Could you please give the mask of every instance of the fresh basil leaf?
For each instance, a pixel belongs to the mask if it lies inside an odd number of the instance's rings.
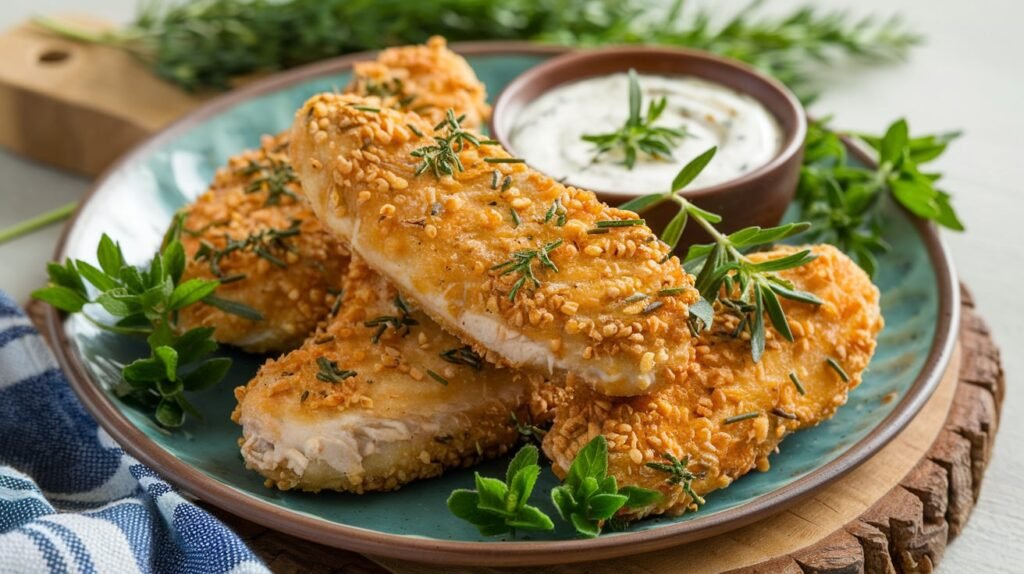
[[[900,119],[889,126],[881,142],[879,150],[879,155],[880,163],[887,163],[898,166],[908,142],[908,127],[905,119]]]
[[[569,516],[576,510],[577,503],[572,494],[572,489],[568,486],[562,485],[551,489],[551,499],[559,514],[563,520],[569,521]]]
[[[183,383],[179,380],[161,380],[156,382],[156,388],[160,395],[165,398],[171,398],[179,394],[183,391]]]
[[[492,478],[484,477],[478,473],[475,473],[476,488],[480,498],[479,505],[481,509],[497,513],[503,516],[510,516],[509,509],[506,508],[506,500],[509,493],[507,485],[500,480]]]
[[[590,520],[577,511],[570,516],[570,520],[577,532],[585,537],[591,538],[596,537],[600,534],[600,529],[596,521]]]
[[[163,265],[167,273],[175,283],[178,283],[184,271],[186,264],[186,258],[183,246],[179,241],[175,240],[170,242],[162,253]]]
[[[182,426],[184,421],[184,412],[180,405],[174,400],[165,398],[161,400],[156,408],[155,415],[157,422],[166,427],[173,428],[177,428]]]
[[[513,519],[504,521],[509,527],[527,530],[548,531],[554,529],[554,525],[551,519],[547,515],[537,508],[533,506],[526,505],[519,509]]]
[[[111,292],[107,292],[102,294],[96,299],[96,303],[100,304],[107,312],[116,317],[127,317],[136,314],[139,310],[139,306],[127,300],[120,298]]]
[[[624,506],[631,508],[643,508],[651,505],[662,499],[662,494],[656,490],[630,485],[620,488],[618,493],[626,496],[627,500]]]
[[[182,379],[184,389],[190,391],[199,391],[212,387],[221,381],[229,371],[232,363],[231,359],[227,358],[214,358],[204,362],[197,368],[191,372]]]
[[[218,347],[217,343],[211,339],[215,329],[212,327],[200,327],[189,330],[175,339],[172,345],[178,353],[180,364],[189,364],[215,351]]]
[[[79,292],[64,286],[54,285],[36,290],[32,292],[31,296],[35,299],[46,302],[56,308],[69,313],[79,312],[88,301]]]
[[[166,378],[171,381],[175,381],[177,377],[178,354],[171,346],[162,345],[153,349],[154,356],[164,365]]]
[[[605,520],[611,518],[628,501],[628,497],[620,494],[598,494],[589,498],[587,502],[587,517],[592,520]]]
[[[580,487],[583,483],[585,478],[603,479],[607,472],[607,441],[603,435],[598,435],[579,451],[572,463],[565,482],[575,489]]]
[[[122,373],[123,378],[130,384],[143,383],[154,383],[164,379],[166,376],[166,369],[162,362],[154,358],[147,358],[134,361],[123,368]]]
[[[94,266],[82,260],[77,260],[75,263],[79,274],[87,281],[101,291],[108,291],[117,287],[118,285],[116,278],[110,276]]]
[[[52,262],[47,263],[47,270],[50,281],[55,285],[65,287],[74,291],[87,298],[85,287],[79,274],[72,265],[69,259],[67,265],[62,265],[58,263]]]
[[[97,250],[97,258],[101,268],[107,275],[117,275],[121,270],[124,265],[124,259],[120,247],[108,236],[104,232],[99,242]]]
[[[532,445],[524,445],[517,453],[509,465],[506,474],[506,481],[510,486],[516,474],[521,470],[527,467],[537,465],[539,454],[538,449]]]
[[[518,470],[509,485],[510,496],[513,497],[511,506],[516,510],[523,508],[530,496],[540,472],[540,467],[536,465],[530,465]]]

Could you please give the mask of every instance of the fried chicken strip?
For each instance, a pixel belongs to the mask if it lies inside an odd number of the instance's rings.
[[[279,352],[297,348],[332,306],[348,262],[346,243],[325,231],[306,202],[287,153],[288,133],[273,137],[265,137],[260,148],[234,156],[217,174],[208,191],[185,209],[187,233],[181,238],[189,260],[183,279],[199,278],[232,280],[218,289],[218,297],[247,305],[264,317],[257,322],[204,304],[184,309],[179,323],[186,329],[202,326],[216,326],[215,339],[251,352]],[[397,47],[383,51],[375,61],[356,63],[347,92],[381,97],[382,105],[416,111],[436,124],[450,107],[465,116],[464,125],[478,128],[489,116],[485,89],[464,58],[448,50],[443,38],[434,37],[425,45]]]
[[[452,117],[438,131],[422,118],[388,109],[370,110],[361,97],[325,93],[309,100],[297,114],[293,130],[292,158],[306,194],[325,227],[350,241],[351,248],[445,328],[483,353],[489,351],[511,366],[574,373],[608,396],[644,393],[684,376],[692,351],[686,319],[697,294],[679,262],[634,213],[612,208],[598,201],[592,192],[567,187],[533,170],[485,140],[478,147]]]
[[[348,250],[343,241],[326,232],[302,196],[287,153],[287,136],[264,137],[260,149],[247,151],[231,158],[226,166],[218,170],[209,190],[185,208],[184,229],[181,240],[187,256],[187,263],[183,278],[221,279],[222,284],[217,291],[217,297],[248,306],[261,314],[263,320],[253,320],[204,304],[188,306],[180,312],[179,323],[185,329],[205,326],[216,327],[214,335],[218,341],[252,352],[280,351],[294,348],[302,342],[332,307],[348,262]]]
[[[664,495],[659,503],[623,516],[634,520],[649,514],[682,514],[696,502],[683,490],[688,481],[670,485],[666,472],[648,467],[646,463],[667,463],[665,452],[688,462],[688,470],[697,475],[692,481],[693,494],[700,496],[725,487],[754,468],[765,472],[769,466],[768,457],[789,432],[816,425],[832,416],[859,383],[875,349],[875,339],[882,326],[878,290],[858,266],[833,246],[813,246],[817,259],[806,266],[780,273],[800,289],[813,293],[825,302],[819,307],[785,300],[783,304],[796,341],[791,344],[770,331],[766,352],[757,365],[750,358],[749,341],[730,336],[736,326],[736,318],[723,312],[716,315],[714,328],[695,342],[696,357],[684,382],[668,385],[649,395],[624,399],[603,398],[584,385],[570,384],[569,397],[558,409],[555,423],[542,445],[557,475],[563,476],[579,450],[599,433],[604,435],[609,445],[609,472],[622,484],[633,484],[658,490]],[[794,253],[795,248],[781,247],[772,252],[751,255],[755,261]],[[837,361],[848,380],[828,364],[828,358]],[[789,377],[794,373],[799,385]]]
[[[542,422],[550,419],[551,407],[561,390],[538,376],[489,365],[413,306],[404,302],[388,283],[354,256],[344,283],[345,293],[340,311],[295,351],[267,362],[247,386],[236,389],[238,404],[232,419],[243,427],[241,450],[247,466],[265,476],[269,487],[314,491],[339,490],[359,493],[395,489],[413,480],[439,475],[447,468],[465,466],[503,454],[520,439],[515,420]]]

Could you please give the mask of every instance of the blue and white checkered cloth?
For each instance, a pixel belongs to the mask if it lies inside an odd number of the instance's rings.
[[[234,533],[214,517],[188,501],[150,469],[133,459],[102,430],[78,402],[50,351],[19,307],[0,291],[0,573],[65,572],[128,573],[132,572],[231,573],[268,572],[263,565]]]

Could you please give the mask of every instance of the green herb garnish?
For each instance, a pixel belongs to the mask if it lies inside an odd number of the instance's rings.
[[[676,177],[669,192],[638,197],[622,205],[621,209],[641,211],[667,201],[674,201],[680,208],[663,232],[661,239],[674,251],[690,218],[696,221],[714,240],[712,244],[690,246],[684,263],[696,276],[695,286],[709,306],[717,303],[740,319],[734,336],[747,330],[751,337],[751,353],[755,362],[759,361],[765,349],[765,313],[780,336],[793,342],[793,336],[778,297],[810,304],[820,304],[821,300],[810,293],[796,289],[792,283],[779,276],[777,272],[799,267],[814,260],[815,256],[807,249],[789,255],[756,263],[744,255],[744,251],[771,244],[806,230],[810,226],[805,223],[793,223],[771,228],[748,227],[727,235],[721,233],[713,226],[721,221],[721,217],[698,207],[677,192],[695,179],[715,155],[716,148],[711,148],[684,166]],[[691,328],[710,328],[713,314],[700,309],[696,318],[691,308]]]
[[[607,441],[603,435],[598,435],[578,452],[570,467],[563,484],[551,490],[552,500],[562,518],[574,526],[579,534],[586,537],[595,537],[599,535],[605,522],[610,519],[622,508],[641,508],[657,502],[662,496],[659,492],[635,486],[618,487],[615,477],[607,474],[608,460]]]
[[[346,379],[357,375],[356,371],[339,369],[337,362],[330,360],[325,357],[318,357],[316,361],[319,369],[316,378],[321,381],[335,384],[343,382]]]
[[[412,151],[411,155],[422,160],[414,172],[417,176],[429,170],[438,178],[444,175],[453,175],[456,171],[463,172],[464,167],[459,158],[459,154],[467,144],[478,148],[480,143],[477,136],[461,127],[461,119],[455,116],[454,111],[449,109],[444,120],[434,127],[436,132],[444,129],[443,135],[433,135],[434,144],[420,147]]]
[[[126,262],[120,246],[104,234],[100,239],[97,250],[98,267],[81,260],[67,260],[64,265],[48,263],[49,285],[32,293],[33,297],[68,313],[76,313],[100,329],[119,334],[145,337],[149,347],[149,357],[132,361],[121,369],[122,383],[115,390],[118,395],[132,400],[151,410],[156,421],[164,427],[174,428],[182,426],[187,414],[200,415],[184,395],[184,391],[198,391],[211,387],[223,379],[231,365],[231,359],[209,357],[219,347],[214,340],[212,327],[194,328],[178,335],[177,316],[182,309],[210,299],[220,283],[215,280],[192,279],[181,281],[186,262],[184,250],[178,239],[182,223],[179,215],[148,267],[135,267]],[[111,324],[94,315],[91,310],[93,306],[101,307],[117,320]],[[87,284],[95,288],[96,294],[91,296]],[[246,307],[254,316],[259,314]]]
[[[700,476],[688,470],[689,462],[689,457],[685,456],[680,460],[671,454],[666,452],[661,456],[668,461],[667,463],[651,462],[646,463],[645,466],[665,473],[669,475],[666,479],[667,483],[673,485],[680,485],[685,493],[690,497],[692,501],[698,505],[703,505],[706,501],[692,490],[692,482]]]
[[[449,381],[445,378],[439,374],[432,370],[428,369],[427,368],[426,372],[431,378],[445,386],[449,386]]]
[[[595,222],[596,228],[607,228],[630,227],[643,225],[647,222],[643,219],[627,219],[625,220],[603,220]]]
[[[287,243],[286,239],[300,234],[301,220],[293,219],[289,227],[285,229],[266,228],[252,233],[243,239],[237,240],[231,238],[225,234],[224,238],[225,243],[224,247],[218,248],[208,241],[201,240],[200,247],[192,258],[196,261],[208,261],[211,272],[223,282],[234,280],[244,279],[245,275],[237,275],[229,278],[225,277],[220,267],[221,260],[235,252],[251,252],[277,266],[284,268],[288,264],[273,253],[281,251],[295,252],[294,247]]]
[[[509,411],[510,420],[516,427],[516,429],[520,436],[527,440],[534,441],[540,446],[549,429],[542,428],[534,424],[529,418],[524,422],[520,421],[514,412]]]
[[[758,418],[762,414],[759,412],[749,412],[746,413],[729,417],[723,420],[723,424],[727,425],[752,419]]]
[[[408,334],[408,327],[418,325],[418,321],[412,317],[409,308],[400,295],[397,294],[393,302],[398,312],[396,315],[383,315],[364,322],[364,326],[377,328],[374,334],[371,338],[372,344],[378,344],[383,334],[389,327],[403,335]]]
[[[287,185],[298,182],[297,176],[290,162],[268,157],[268,163],[264,164],[250,160],[248,165],[239,170],[238,174],[248,176],[259,174],[259,176],[248,183],[245,188],[245,193],[249,194],[254,193],[266,192],[267,196],[264,202],[264,206],[278,205],[283,197],[288,197],[292,199],[297,199],[296,195]]]
[[[632,169],[635,165],[638,155],[642,152],[655,159],[672,159],[672,148],[677,140],[687,136],[687,130],[657,126],[654,125],[664,111],[668,101],[664,96],[649,104],[645,115],[641,118],[642,94],[636,71],[631,68],[628,73],[629,81],[628,103],[629,111],[625,124],[616,131],[603,134],[585,134],[580,138],[595,145],[595,153],[591,161],[596,162],[605,154],[614,150],[622,150],[623,162],[627,169]]]
[[[565,208],[561,202],[560,198],[556,198],[546,213],[543,222],[547,223],[554,218],[556,227],[561,227],[565,225],[567,217],[567,213]]]
[[[806,395],[806,391],[804,387],[798,377],[795,371],[789,373],[789,378],[797,390],[800,395]]]
[[[837,373],[841,380],[845,383],[850,381],[850,377],[840,364],[832,357],[828,357],[826,360],[827,365]]]
[[[952,206],[949,194],[937,188],[939,174],[921,171],[921,166],[937,159],[960,133],[956,132],[910,138],[906,120],[899,120],[890,125],[883,136],[858,135],[878,153],[878,167],[868,168],[849,163],[845,146],[837,133],[829,129],[826,120],[810,123],[805,143],[806,150],[797,193],[797,201],[803,218],[812,223],[807,235],[808,240],[831,243],[850,254],[869,275],[874,275],[878,265],[876,254],[890,249],[882,234],[881,209],[887,195],[916,215],[952,230],[960,231],[964,228]]]
[[[476,526],[483,536],[492,536],[509,533],[514,537],[516,530],[552,530],[554,525],[549,517],[538,508],[527,504],[541,469],[538,463],[538,449],[532,445],[526,445],[520,449],[509,465],[505,480],[484,477],[475,472],[476,490],[459,489],[452,492],[447,501],[448,508],[456,516]]]
[[[478,370],[483,369],[483,360],[470,346],[466,346],[450,349],[439,354],[441,358],[450,363],[468,366]]]
[[[525,160],[521,158],[507,157],[488,157],[484,158],[485,163],[498,164],[508,164],[525,163]]]
[[[512,273],[519,273],[520,277],[515,282],[507,297],[511,302],[528,280],[535,288],[541,285],[533,270],[533,263],[535,259],[540,261],[542,267],[546,267],[557,273],[558,269],[549,257],[550,252],[557,248],[563,243],[562,238],[544,245],[541,249],[516,251],[512,255],[512,259],[491,267],[491,271],[502,271],[499,276],[503,276]]]

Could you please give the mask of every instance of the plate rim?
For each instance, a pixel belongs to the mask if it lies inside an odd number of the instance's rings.
[[[177,488],[223,510],[266,527],[318,543],[362,553],[436,564],[457,565],[527,566],[589,561],[649,552],[706,538],[755,522],[807,498],[855,469],[897,436],[918,413],[938,385],[951,357],[960,320],[958,288],[952,258],[934,225],[903,211],[926,246],[928,257],[936,273],[939,296],[935,334],[921,372],[893,411],[864,437],[836,459],[785,486],[746,503],[708,516],[657,528],[591,539],[485,542],[440,540],[384,532],[337,523],[262,501],[187,464],[148,437],[122,414],[87,372],[64,327],[64,316],[51,306],[44,306],[44,326],[55,343],[53,351],[71,386],[90,414],[128,453],[156,471]],[[97,178],[64,228],[54,250],[54,261],[66,258],[67,241],[85,208],[118,172],[203,121],[247,100],[311,79],[345,71],[356,62],[375,58],[377,50],[346,55],[271,75],[214,98],[142,141],[111,165]],[[556,55],[572,50],[568,47],[512,41],[451,43],[451,49],[465,56],[510,55]],[[843,138],[853,157],[869,165],[874,163],[862,146]]]

